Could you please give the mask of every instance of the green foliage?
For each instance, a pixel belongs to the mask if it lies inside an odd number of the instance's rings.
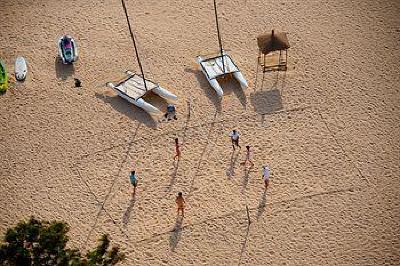
[[[78,249],[67,249],[66,246],[68,239],[67,234],[70,228],[66,223],[54,221],[50,222],[46,221],[40,221],[31,217],[28,222],[24,221],[19,222],[14,228],[9,228],[4,237],[4,242],[0,243],[0,265],[67,265],[76,266],[114,265],[123,260],[125,256],[120,252],[118,247],[113,247],[109,250],[110,241],[108,235],[103,235],[99,240],[99,244],[93,251],[89,251],[83,259]]]
[[[88,265],[92,266],[93,265],[114,265],[121,261],[125,258],[125,255],[119,252],[119,247],[114,247],[109,251],[107,251],[110,243],[109,236],[105,234],[99,239],[99,243],[95,250],[91,251],[89,251],[86,255]]]

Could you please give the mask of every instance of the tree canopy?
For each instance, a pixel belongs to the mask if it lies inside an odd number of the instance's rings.
[[[0,265],[70,265],[77,266],[114,265],[124,259],[125,255],[119,251],[119,247],[115,246],[109,249],[110,242],[109,235],[105,234],[99,239],[97,247],[93,250],[87,252],[86,256],[83,257],[78,249],[65,248],[69,239],[67,235],[69,228],[68,224],[64,222],[54,221],[41,221],[32,217],[27,221],[21,221],[13,228],[9,228],[6,233],[3,240],[0,244]]]

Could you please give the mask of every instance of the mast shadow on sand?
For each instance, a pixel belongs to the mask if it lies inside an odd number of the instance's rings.
[[[256,217],[257,217],[257,221],[259,219],[265,210],[266,204],[266,194],[267,190],[265,189],[262,196],[261,200],[257,208],[258,209]]]
[[[185,68],[184,71],[189,73],[193,73],[195,76],[201,89],[205,92],[204,93],[212,104],[214,104],[215,108],[219,114],[222,110],[222,105],[221,100],[217,94],[214,90],[210,85],[202,72],[199,70],[194,69],[190,68]]]
[[[201,88],[203,89],[204,93],[214,105],[219,113],[222,111],[222,105],[221,100],[214,90],[210,85],[201,70],[196,70],[189,68],[185,68],[185,72],[191,73],[195,74],[195,76]],[[232,77],[230,78],[222,78],[218,79],[218,80],[222,87],[225,95],[229,95],[234,93],[239,100],[242,106],[246,108],[247,104],[247,99],[245,94],[238,81]]]
[[[242,186],[241,192],[244,193],[245,190],[248,184],[249,178],[250,173],[254,166],[250,166],[250,167],[247,166],[242,163],[240,164],[244,166],[243,173]]]
[[[171,191],[172,187],[173,187],[176,181],[177,171],[178,173],[180,159],[177,159],[179,160],[173,162],[174,168],[172,173],[171,176],[170,182],[168,186],[167,187],[167,191]]]
[[[230,161],[229,167],[226,171],[226,176],[227,174],[228,178],[232,178],[235,174],[234,169],[239,156],[239,152],[238,151],[235,156],[235,152],[237,150],[232,150]]]

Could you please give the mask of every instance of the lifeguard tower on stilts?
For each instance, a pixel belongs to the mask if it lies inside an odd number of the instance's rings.
[[[259,49],[258,62],[262,67],[264,72],[276,70],[280,70],[287,71],[287,60],[288,50],[290,46],[287,36],[287,33],[283,32],[276,32],[272,29],[271,33],[262,34],[257,37],[257,42]]]

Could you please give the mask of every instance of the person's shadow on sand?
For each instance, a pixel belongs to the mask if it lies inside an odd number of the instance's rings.
[[[238,160],[239,152],[235,154],[235,150],[233,150],[231,155],[229,167],[226,171],[226,175],[230,178],[232,178],[235,174],[235,172],[234,171],[237,160]]]
[[[136,194],[137,193],[133,194],[129,203],[129,205],[123,216],[122,220],[124,227],[126,227],[129,221],[131,214],[132,211],[136,201]]]
[[[264,90],[255,92],[250,94],[250,100],[254,108],[255,112],[256,112],[261,115],[267,115],[279,111],[283,109],[282,99],[280,91],[278,89],[274,89],[272,90]]]
[[[176,222],[174,227],[171,231],[171,233],[169,243],[171,249],[173,252],[176,248],[181,237],[182,227],[183,217],[179,215],[178,215],[176,219]]]
[[[249,166],[247,166],[242,163],[240,164],[244,166],[243,173],[242,188],[241,192],[243,193],[245,190],[247,186],[249,180],[249,176],[251,171],[253,168],[253,166],[247,167]]]
[[[265,189],[260,202],[257,208],[258,209],[257,214],[257,220],[259,219],[265,210],[266,204],[266,194],[267,190]]]
[[[73,64],[63,64],[62,59],[58,56],[56,57],[55,58],[55,65],[56,75],[57,79],[65,80],[69,77],[74,75],[75,71],[74,66]]]

